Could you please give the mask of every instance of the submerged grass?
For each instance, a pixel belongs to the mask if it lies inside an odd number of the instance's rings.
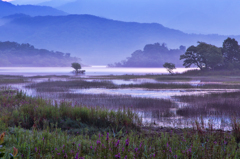
[[[205,84],[193,85],[186,83],[152,83],[132,84],[123,84],[119,85],[115,84],[111,81],[100,80],[96,81],[75,80],[71,81],[47,81],[38,83],[34,83],[27,86],[27,88],[30,88],[35,89],[39,92],[67,92],[71,89],[82,89],[95,88],[116,89],[133,88],[154,89],[240,89],[240,85],[226,84]]]
[[[22,76],[17,76],[5,75],[0,75],[0,85],[3,84],[9,84],[24,83],[29,81],[24,77]]]
[[[189,70],[185,72],[184,72],[180,75],[187,76],[240,76],[240,70],[206,70],[202,71],[204,70],[200,70],[194,69],[196,70]]]
[[[170,100],[165,99],[151,98],[146,98],[134,97],[126,95],[118,95],[98,94],[83,94],[69,93],[65,93],[55,94],[53,95],[49,93],[45,93],[40,95],[47,99],[52,98],[64,99],[66,100],[78,103],[78,104],[92,106],[96,107],[97,106],[109,108],[114,109],[122,108],[124,106],[133,109],[153,110],[158,110],[165,111],[170,109],[171,108],[176,108],[178,104],[176,104]]]
[[[239,111],[240,113],[239,101],[240,103],[240,93],[239,91],[237,92],[233,92],[215,93],[199,95],[191,95],[175,96],[174,98],[182,102],[188,103],[188,105],[177,110],[177,114],[183,116],[187,117],[194,116],[201,116],[199,115],[206,116],[212,115],[217,116],[240,116]]]

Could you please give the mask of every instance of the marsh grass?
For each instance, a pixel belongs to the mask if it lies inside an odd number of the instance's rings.
[[[160,89],[240,89],[240,85],[238,84],[234,84],[220,83],[214,84],[210,83],[204,84],[192,85],[188,83],[170,83],[172,82],[166,83],[151,83],[131,84],[124,84],[118,85],[109,80],[101,80],[87,81],[83,79],[79,79],[77,80],[57,81],[46,81],[37,83],[33,83],[25,87],[28,87],[26,88],[36,89],[37,92],[67,92],[71,89],[82,89],[97,88],[114,89],[135,88],[149,89],[153,90]]]
[[[41,98],[34,98],[26,96],[21,90],[21,92],[4,94],[0,96],[0,106],[1,110],[0,115],[0,119],[8,126],[14,127],[15,126],[21,126],[22,128],[29,129],[35,127],[41,129],[43,128],[44,123],[57,124],[59,128],[66,130],[74,129],[78,129],[86,127],[86,125],[94,127],[98,129],[103,128],[107,128],[117,130],[122,128],[131,129],[137,129],[138,126],[142,124],[141,119],[138,115],[130,110],[131,109],[120,108],[116,111],[110,110],[106,108],[92,107],[85,106],[65,101],[61,101],[60,103],[54,102],[51,100],[45,100]]]
[[[0,75],[0,84],[10,84],[25,83],[29,81],[24,77],[22,76],[18,76],[4,75]]]
[[[100,106],[114,108],[119,108],[123,106],[127,107],[136,108],[149,109],[154,108],[158,108],[164,110],[164,109],[175,108],[177,107],[177,105],[171,101],[166,99],[149,98],[145,98],[133,97],[125,95],[115,95],[99,94],[93,95],[95,94],[83,94],[67,93],[63,93],[58,97],[61,99],[69,99],[77,102],[83,105]]]
[[[129,132],[120,131],[116,132],[94,134],[92,136],[80,134],[74,135],[68,134],[60,129],[54,128],[54,126],[47,127],[43,130],[34,129],[30,131],[19,128],[8,128],[4,131],[7,131],[5,139],[6,143],[6,154],[12,153],[12,147],[15,146],[19,151],[17,158],[34,158],[38,159],[43,158],[54,158],[58,159],[65,158],[87,159],[108,158],[112,158],[121,159],[119,158],[130,159],[139,158],[143,159],[154,158],[161,159],[163,158],[174,159],[178,158],[183,159],[219,158],[240,158],[240,151],[235,133],[232,134],[228,132],[208,130],[202,127],[201,123],[195,122],[195,129],[183,129],[180,134],[174,132],[174,130],[167,133],[155,131]]]
[[[37,90],[39,92],[51,92],[55,91],[57,92],[62,91],[66,91],[66,93],[69,89],[73,88],[77,89],[78,88],[84,89],[91,88],[117,88],[116,84],[115,86],[111,81],[91,81],[80,80],[82,79],[78,80],[62,81],[49,81],[37,83],[34,83],[26,87],[29,88],[33,88]]]
[[[195,69],[196,70],[189,70],[185,72],[184,72],[180,75],[187,76],[240,76],[240,70],[205,70],[203,71]]]
[[[164,158],[173,159],[190,159],[240,158],[240,150],[239,146],[240,136],[240,126],[239,122],[236,118],[232,120],[232,132],[214,131],[211,124],[207,129],[202,119],[202,122],[192,121],[194,124],[192,129],[183,129],[176,131],[173,129],[169,129],[162,131],[155,131],[150,128],[144,129],[140,129],[142,122],[138,115],[129,109],[117,109],[117,111],[112,111],[106,108],[86,106],[82,103],[69,102],[63,100],[58,103],[52,100],[48,100],[41,98],[35,98],[27,96],[21,91],[12,91],[5,88],[0,93],[0,134],[6,131],[5,142],[6,149],[4,158],[9,159],[14,147],[18,148],[18,154],[16,157],[21,159],[30,158],[35,158],[37,159],[44,158],[48,159],[53,158],[60,159],[64,158],[87,159],[109,158],[122,159],[132,159],[137,158],[144,159],[155,158],[160,159]],[[211,94],[205,97],[185,96],[184,100],[193,103],[205,99],[209,100],[213,98],[218,100],[223,97],[227,97],[230,99],[237,99],[239,92],[233,93],[227,94]],[[111,103],[115,96],[101,95],[97,96],[73,94],[66,94],[62,97],[77,98],[82,98],[81,101],[99,98],[104,101],[110,99]],[[140,99],[138,102],[145,103],[139,107],[145,107],[145,104],[152,104],[156,103],[156,108],[161,103],[167,102],[165,107],[172,103],[160,100]],[[117,103],[124,99],[128,99],[128,96],[118,97]]]
[[[236,116],[240,116],[239,111],[240,113],[239,101],[240,103],[240,92],[225,92],[223,93],[215,93],[200,95],[191,95],[175,96],[174,98],[182,102],[188,103],[188,106],[182,107],[177,110],[177,114],[183,116],[189,116],[187,117],[194,116],[201,116],[199,115],[206,116],[210,116],[208,115],[215,116],[229,116],[227,117]]]

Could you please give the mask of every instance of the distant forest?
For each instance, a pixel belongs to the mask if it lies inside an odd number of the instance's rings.
[[[179,48],[180,49],[168,49],[168,48],[165,43],[161,44],[160,43],[157,43],[153,44],[147,44],[144,48],[143,50],[137,50],[131,54],[131,57],[127,57],[127,59],[120,62],[117,62],[113,64],[110,64],[107,66],[112,67],[163,67],[163,64],[166,62],[172,62],[176,64],[176,66],[182,66],[182,62],[179,59],[180,55],[185,53],[186,49],[186,47],[181,45]]]
[[[0,66],[3,67],[11,67],[18,66],[25,67],[45,67],[49,66],[53,67],[58,66],[71,66],[72,61],[73,62],[79,62],[80,58],[75,57],[71,57],[70,53],[64,53],[56,51],[57,52],[47,50],[45,49],[37,49],[33,46],[27,43],[25,44],[20,44],[15,42],[11,42],[7,41],[8,42],[0,42]]]

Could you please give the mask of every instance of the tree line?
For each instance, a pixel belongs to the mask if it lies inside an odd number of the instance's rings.
[[[159,44],[161,43],[156,43],[154,44],[148,44],[142,49],[144,50],[137,50],[131,54],[131,56],[120,62],[117,62],[113,64],[110,64],[107,66],[112,67],[162,67],[165,62],[167,61],[171,61],[175,62],[177,66],[181,66],[182,65],[180,59],[179,61],[179,56],[182,54],[186,51],[186,47],[185,46],[181,46],[177,49],[168,49],[167,45],[165,43]]]
[[[185,60],[183,61],[183,65],[187,68],[192,66],[196,66],[201,70],[220,70],[224,69],[227,70],[240,69],[240,47],[237,41],[233,38],[227,38],[223,43],[222,47],[218,47],[214,45],[208,44],[204,42],[198,42],[198,46],[190,46],[183,55],[180,56],[180,60]]]
[[[5,41],[7,42],[0,42],[0,66],[26,66],[24,67],[35,66],[41,67],[48,66],[69,66],[74,62],[79,62],[80,58],[75,57],[71,57],[71,53],[65,53],[57,51],[51,51],[44,49],[38,49],[34,47],[34,46],[27,43],[25,44],[18,44],[20,43]]]

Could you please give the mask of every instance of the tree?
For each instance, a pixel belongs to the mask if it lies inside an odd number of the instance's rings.
[[[175,68],[175,64],[166,62],[167,63],[164,63],[163,67],[166,68],[169,73],[173,74],[173,69],[177,69]]]
[[[78,73],[78,69],[81,69],[81,65],[80,64],[75,62],[74,64],[73,62],[71,67],[75,69],[76,71],[76,73]]]
[[[201,69],[199,70],[208,69],[214,69],[222,64],[222,59],[221,49],[213,45],[208,44],[203,42],[197,42],[200,43],[196,46],[190,46],[184,54],[180,56],[180,60],[184,60],[183,66],[184,66],[187,68],[192,66],[193,65],[194,65]]]
[[[225,41],[224,39],[222,50],[222,54],[224,59],[224,63],[225,67],[229,68],[238,66],[240,62],[240,49],[237,41],[233,38],[234,39],[228,38]]]

